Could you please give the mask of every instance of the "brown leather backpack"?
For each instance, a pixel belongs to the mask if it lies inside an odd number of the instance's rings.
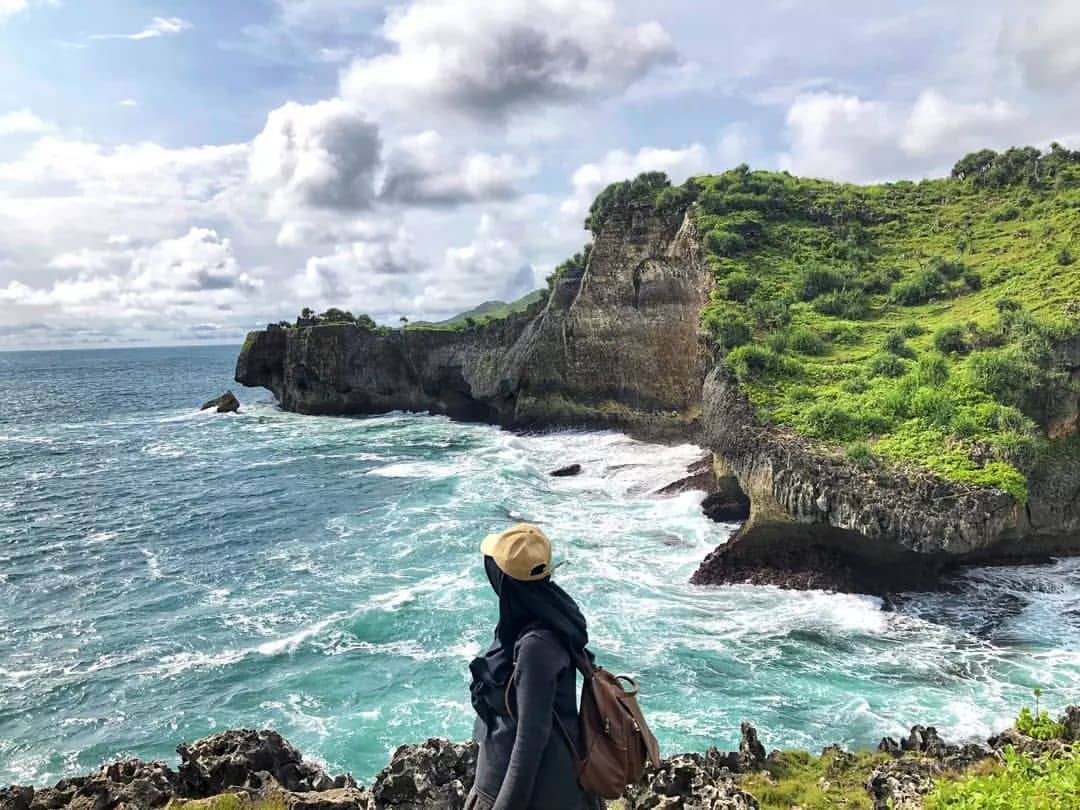
[[[556,713],[554,718],[575,760],[580,784],[587,792],[605,799],[615,799],[622,796],[627,785],[635,784],[641,779],[648,764],[659,767],[660,759],[657,740],[646,723],[637,700],[639,688],[635,680],[627,676],[616,676],[595,665],[586,656],[574,662],[584,677],[578,720],[584,749],[578,750],[568,730]],[[507,709],[510,707],[509,693],[516,676],[516,669],[507,686]],[[630,689],[623,687],[624,681]]]

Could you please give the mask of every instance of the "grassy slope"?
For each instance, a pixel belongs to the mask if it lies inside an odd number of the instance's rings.
[[[691,181],[699,187],[693,211],[718,280],[715,298],[703,314],[703,323],[726,348],[742,383],[763,416],[830,445],[847,446],[852,455],[867,462],[913,463],[951,479],[1006,489],[1022,501],[1026,496],[1024,475],[1046,446],[1031,418],[1036,408],[1020,394],[1043,372],[1020,363],[1045,364],[1045,338],[1077,330],[1074,308],[1080,296],[1080,264],[1061,263],[1080,254],[1080,167],[1072,165],[1052,190],[1008,187],[978,190],[972,183],[946,179],[858,187],[764,172],[734,171]],[[818,268],[827,283],[842,279],[841,290],[831,295],[853,303],[847,316],[827,314],[806,287],[809,267]],[[943,263],[947,277],[928,302],[905,305],[905,284]],[[958,326],[965,346],[943,355],[935,349],[935,332]],[[1023,308],[1002,320],[996,302],[1012,298]],[[882,350],[891,333],[906,335],[892,338],[892,353]]]
[[[500,320],[524,311],[530,306],[540,300],[547,292],[543,289],[537,289],[512,302],[490,302],[441,322],[418,322],[409,324],[404,328],[411,329],[439,330],[454,331],[468,328],[472,326],[482,325],[491,321]],[[468,319],[472,320],[471,325]]]

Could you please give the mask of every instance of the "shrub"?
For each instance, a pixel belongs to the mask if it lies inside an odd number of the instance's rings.
[[[1071,253],[1067,248],[1063,248],[1058,251],[1055,258],[1058,264],[1064,266],[1070,265],[1074,262],[1074,258]]]
[[[778,355],[769,348],[754,344],[740,346],[732,351],[727,356],[727,360],[740,380],[749,380],[775,370],[780,366]]]
[[[919,357],[912,371],[913,377],[917,385],[934,387],[941,386],[948,380],[949,374],[948,364],[944,356],[938,353],[926,353]]]
[[[782,354],[787,351],[789,343],[789,334],[785,331],[780,331],[769,333],[765,340],[765,345],[771,350],[777,354]]]
[[[908,321],[898,329],[905,338],[912,338],[920,336],[926,332],[926,329],[916,322],[914,321]]]
[[[1043,710],[1035,716],[1028,707],[1024,706],[1021,710],[1015,722],[1017,730],[1030,737],[1040,740],[1060,739],[1063,735],[1064,729],[1061,723],[1056,722],[1051,719],[1047,711]]]
[[[861,441],[857,441],[847,445],[846,449],[847,457],[860,466],[865,467],[873,466],[874,458],[868,443]]]
[[[990,772],[964,778],[957,781],[939,780],[932,794],[926,797],[925,810],[1010,810],[1022,808],[1033,810],[1054,810],[1075,807],[1075,800],[1080,782],[1080,757],[1036,757],[1017,753],[1010,745],[1004,752],[1004,767],[994,766]]]
[[[793,329],[789,336],[789,343],[791,348],[796,352],[807,355],[821,355],[825,353],[827,349],[826,343],[818,334],[811,330],[803,327]]]
[[[943,293],[945,278],[937,269],[927,269],[919,272],[910,280],[894,286],[892,297],[895,302],[905,306],[913,306],[925,303]]]
[[[730,257],[735,255],[745,248],[745,241],[742,236],[722,228],[717,228],[708,232],[705,238],[705,242],[708,249],[717,256]]]
[[[965,353],[968,349],[967,334],[965,328],[957,324],[940,328],[934,335],[933,339],[935,348],[944,354],[955,353]]]
[[[853,289],[842,289],[826,293],[815,298],[813,302],[813,309],[821,314],[852,320],[859,320],[865,318],[868,312],[868,304],[866,296],[861,290]]]
[[[933,268],[946,279],[953,279],[963,275],[967,268],[962,262],[942,259],[938,258],[934,263]]]
[[[983,280],[981,275],[978,271],[972,270],[966,270],[963,275],[963,280],[966,287],[971,291],[977,291],[983,288]]]
[[[967,381],[975,388],[986,393],[1001,402],[1023,408],[1030,401],[1032,392],[1037,388],[1042,378],[1041,370],[1027,359],[1015,346],[1007,348],[986,350],[972,353],[967,360],[965,368]]]
[[[729,274],[724,280],[725,292],[728,299],[742,303],[746,303],[760,284],[760,280],[740,271]]]
[[[905,332],[902,330],[893,330],[887,334],[882,347],[884,351],[898,357],[912,358],[916,355],[913,350],[907,346],[905,339]]]
[[[914,416],[919,417],[938,427],[947,427],[952,420],[955,410],[955,405],[951,397],[944,391],[937,388],[922,387],[917,389],[911,401],[910,413]]]
[[[782,300],[765,300],[753,299],[749,305],[750,315],[756,325],[764,329],[778,329],[787,326],[791,320],[790,308],[787,302]]]
[[[1009,297],[1004,297],[999,299],[995,302],[995,306],[999,313],[1003,314],[1017,312],[1022,309],[1022,305],[1014,299]]]
[[[751,335],[750,326],[742,317],[732,310],[726,308],[710,306],[705,309],[702,320],[702,324],[705,329],[712,337],[715,343],[724,351],[729,351],[750,341]]]
[[[886,352],[875,355],[870,362],[870,372],[875,376],[890,377],[892,378],[899,377],[905,373],[907,369],[905,362],[901,358],[895,354]]]
[[[802,419],[805,432],[812,436],[837,443],[842,443],[866,438],[871,433],[865,422],[842,403],[834,401],[816,403],[806,410]]]
[[[1020,218],[1020,210],[1015,206],[1010,204],[1006,204],[994,210],[991,214],[991,220],[994,222],[1002,222],[1014,220]]]
[[[812,265],[802,269],[796,278],[795,285],[799,299],[805,301],[811,301],[826,293],[842,290],[848,284],[848,278],[838,271],[816,265]]]
[[[869,293],[887,293],[891,289],[892,285],[902,277],[902,273],[897,268],[888,268],[879,270],[865,277],[862,285],[864,290]]]

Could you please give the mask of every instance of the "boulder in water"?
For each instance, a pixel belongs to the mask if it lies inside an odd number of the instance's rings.
[[[239,401],[231,391],[228,391],[220,397],[208,401],[201,406],[200,410],[207,410],[216,408],[217,413],[234,413],[239,411],[240,407]]]
[[[556,477],[566,477],[579,475],[582,471],[582,465],[575,463],[552,471],[551,470],[550,475]]]

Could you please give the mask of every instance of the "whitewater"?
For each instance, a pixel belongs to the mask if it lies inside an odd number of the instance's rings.
[[[465,740],[473,726],[467,687],[467,661],[489,641],[497,611],[479,562],[482,535],[521,520],[539,523],[554,540],[559,582],[579,599],[590,621],[593,649],[604,666],[640,679],[644,707],[665,752],[735,747],[740,720],[751,720],[769,747],[871,746],[915,723],[934,723],[948,739],[975,739],[1004,728],[1037,686],[1052,712],[1080,696],[1080,560],[1063,560],[1047,566],[971,570],[947,593],[901,595],[887,611],[877,598],[744,586],[705,589],[687,584],[695,565],[736,527],[712,523],[700,513],[701,493],[656,494],[703,454],[699,447],[644,444],[616,433],[569,431],[527,436],[433,416],[397,413],[367,418],[306,417],[281,411],[267,392],[239,390],[231,383],[235,346],[0,354],[0,782],[45,784],[122,756],[175,760],[174,745],[231,727],[273,727],[329,769],[371,778],[398,744],[439,736]],[[232,387],[243,402],[239,415],[199,413],[197,404]],[[550,469],[580,462],[583,475],[553,479]]]

